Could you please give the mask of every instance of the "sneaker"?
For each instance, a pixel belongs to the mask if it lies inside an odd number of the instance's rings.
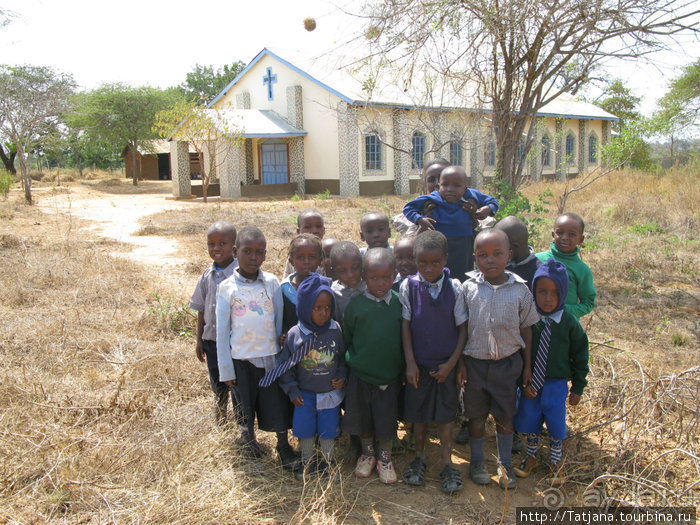
[[[354,473],[358,477],[365,478],[369,477],[377,462],[375,456],[362,455],[358,458]]]
[[[500,471],[499,486],[504,489],[515,489],[517,482],[512,464],[501,464],[499,468]]]
[[[490,483],[491,479],[489,475],[484,461],[475,461],[470,464],[470,468],[469,472],[471,480],[477,484],[482,485],[486,485]]]
[[[291,471],[295,471],[300,461],[299,455],[291,448],[292,447],[288,445],[277,449],[277,453],[280,461],[284,470]]]
[[[465,444],[469,442],[470,437],[469,428],[469,424],[466,420],[462,425],[460,429],[455,438],[455,442],[458,444]]]
[[[514,467],[514,471],[516,476],[521,478],[525,478],[529,476],[536,466],[537,462],[536,457],[532,456],[527,456],[522,462],[519,467]]]
[[[376,466],[380,481],[386,484],[392,484],[397,481],[397,477],[392,461],[384,462],[380,460],[376,462]]]

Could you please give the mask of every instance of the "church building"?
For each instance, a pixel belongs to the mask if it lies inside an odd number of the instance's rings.
[[[424,163],[435,157],[443,157],[466,169],[472,187],[481,188],[485,179],[493,175],[496,159],[495,143],[488,130],[488,112],[475,110],[473,105],[423,93],[419,96],[390,82],[380,87],[380,80],[362,79],[359,73],[330,65],[328,61],[305,62],[303,57],[292,61],[264,48],[247,66],[210,104],[210,108],[222,110],[241,132],[242,139],[235,144],[217,143],[216,154],[222,162],[204,162],[217,167],[211,182],[218,181],[222,199],[279,194],[314,194],[324,192],[345,197],[414,193]],[[600,166],[599,152],[610,138],[611,123],[616,117],[595,106],[563,94],[538,112],[535,143],[528,156],[525,173],[532,178],[572,176]],[[189,144],[172,140],[170,146],[173,193],[177,198],[191,195]]]

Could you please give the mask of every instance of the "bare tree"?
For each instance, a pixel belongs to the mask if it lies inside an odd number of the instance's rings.
[[[468,93],[473,99],[473,107],[487,109],[497,148],[496,169],[499,177],[516,188],[522,180],[527,154],[533,142],[536,112],[565,92],[575,92],[601,62],[612,58],[637,59],[664,46],[676,35],[685,31],[696,32],[699,10],[692,0],[580,0],[576,2],[563,2],[556,0],[393,0],[381,0],[367,8],[365,34],[369,49],[363,64],[372,71],[369,78],[382,78],[387,71],[400,78],[400,85],[408,87],[428,76],[444,78],[456,93]]]

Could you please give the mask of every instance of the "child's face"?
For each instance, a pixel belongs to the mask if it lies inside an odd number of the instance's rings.
[[[546,313],[550,313],[555,310],[559,303],[559,292],[553,280],[547,277],[539,277],[536,282],[535,291],[535,300],[538,307]]]
[[[503,235],[493,235],[480,236],[476,241],[474,254],[476,263],[484,276],[484,279],[492,284],[501,284],[506,281],[505,268],[507,263],[511,257],[507,236]]]
[[[323,265],[325,275],[330,278],[334,280],[337,278],[334,276],[330,256],[330,252],[333,247],[337,244],[337,240],[333,239],[325,239],[322,245],[324,254]],[[331,242],[325,242],[327,241],[333,241]]]
[[[368,291],[374,296],[378,298],[382,298],[391,290],[395,275],[395,270],[392,264],[388,262],[375,261],[371,261],[364,267],[364,276]]]
[[[451,203],[457,202],[462,198],[467,187],[467,183],[466,179],[462,173],[450,168],[445,168],[440,176],[439,183],[440,184],[439,191],[440,195],[446,202]]]
[[[315,300],[311,315],[311,319],[314,324],[318,326],[323,326],[329,321],[332,311],[332,299],[329,293],[325,291],[322,291]]]
[[[314,235],[321,239],[325,236],[325,226],[323,217],[317,214],[312,214],[310,215],[306,215],[301,218],[297,233],[309,233]]]
[[[577,247],[583,243],[583,234],[580,222],[573,218],[568,216],[562,216],[556,219],[552,235],[555,245],[558,250],[564,253],[570,253],[575,251]]]
[[[527,243],[522,244],[518,239],[513,238],[509,238],[510,242],[510,248],[512,255],[513,260],[518,263],[525,259],[529,254],[529,248]]]
[[[439,280],[443,272],[443,270],[447,261],[447,257],[441,249],[437,248],[438,249],[426,249],[419,251],[416,255],[416,264],[418,273],[427,281],[432,283]]]
[[[417,270],[415,259],[413,253],[413,240],[402,239],[395,244],[394,250],[394,254],[396,261],[396,268],[401,278],[405,278],[407,276],[415,274]]]
[[[211,232],[207,237],[207,245],[209,255],[212,259],[220,268],[224,268],[230,265],[234,257],[233,252],[235,241],[235,237],[229,233],[219,232]]]
[[[378,217],[365,220],[361,227],[360,235],[362,240],[366,242],[369,248],[382,247],[386,247],[391,233],[388,221],[386,217]]]
[[[424,174],[423,176],[427,194],[430,193],[438,189],[438,183],[440,176],[441,171],[447,166],[440,164],[433,164],[424,170]]]
[[[266,258],[266,240],[263,238],[247,238],[240,242],[238,246],[234,248],[234,255],[238,258],[239,268],[239,273],[244,277],[250,279],[256,278],[259,270]]]
[[[338,258],[332,262],[332,271],[336,278],[344,285],[350,288],[357,288],[360,283],[362,275],[362,259],[358,256],[347,256]]]
[[[291,257],[289,259],[296,272],[296,278],[297,282],[300,282],[312,272],[317,269],[321,262],[321,258],[318,247],[307,240],[308,241],[303,241],[296,246]]]

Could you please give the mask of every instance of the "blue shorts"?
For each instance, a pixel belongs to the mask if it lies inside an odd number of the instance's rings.
[[[334,439],[339,435],[340,406],[329,409],[324,409],[318,410],[316,407],[316,394],[312,392],[301,390],[304,404],[300,406],[294,406],[292,427],[293,435],[298,438],[311,438],[317,435],[322,439]]]
[[[544,422],[546,423],[549,435],[552,439],[561,440],[566,439],[566,402],[568,395],[568,379],[546,379],[544,385],[536,397],[532,399],[526,398],[519,389],[518,394],[518,410],[513,420],[515,431],[522,434],[540,434]]]

